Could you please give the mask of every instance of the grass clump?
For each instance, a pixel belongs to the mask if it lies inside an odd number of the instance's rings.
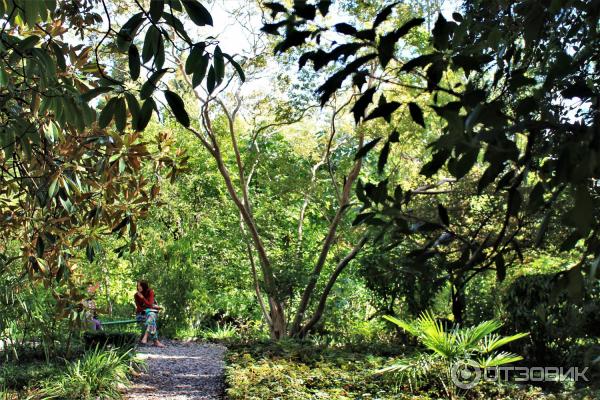
[[[122,389],[129,385],[129,375],[134,370],[141,367],[140,361],[134,358],[130,349],[124,352],[113,349],[107,350],[97,347],[95,349],[84,354],[82,358],[68,364],[66,370],[59,375],[45,381],[39,391],[40,399],[88,400],[97,399],[122,399]]]

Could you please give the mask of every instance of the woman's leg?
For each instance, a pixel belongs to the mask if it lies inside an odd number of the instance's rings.
[[[137,315],[136,313],[136,319],[141,328],[142,333],[141,342],[145,344],[147,342],[148,334],[146,324],[146,315],[142,313],[138,313]]]
[[[147,331],[146,339],[150,338],[153,342],[155,346],[160,347],[165,347],[158,339],[157,322],[157,314],[153,312],[149,312],[146,320],[147,322]]]
[[[146,332],[148,333],[148,337],[152,340],[156,340],[158,338],[156,320],[156,313],[151,312],[147,312],[146,315]]]

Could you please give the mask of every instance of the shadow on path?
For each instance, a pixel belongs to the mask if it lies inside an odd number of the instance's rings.
[[[223,399],[224,383],[223,372],[225,347],[213,344],[201,344],[193,342],[165,341],[166,348],[158,348],[151,346],[139,346],[138,351],[138,356],[147,362],[147,370],[135,379],[132,386],[127,392],[126,399],[133,400],[174,400]]]

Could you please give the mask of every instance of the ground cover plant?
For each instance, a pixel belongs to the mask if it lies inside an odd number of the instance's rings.
[[[304,0],[268,1],[132,0],[0,0],[0,392],[4,397],[119,398],[131,374],[140,324],[108,324],[136,319],[134,297],[139,280],[148,281],[160,310],[157,321],[160,337],[228,345],[227,390],[230,398],[544,398],[595,397],[600,375],[600,65],[600,2],[596,0]],[[490,368],[493,364],[586,369],[589,380],[482,383],[469,390],[456,390],[447,379],[448,366],[468,358]],[[442,375],[432,371],[438,363],[445,364]],[[92,323],[107,328],[92,333]]]

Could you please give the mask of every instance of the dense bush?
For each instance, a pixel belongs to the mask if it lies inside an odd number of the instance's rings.
[[[407,382],[400,383],[396,375],[377,375],[376,371],[392,363],[391,357],[396,358],[401,355],[412,356],[413,349],[381,343],[360,348],[355,346],[338,348],[316,346],[311,342],[281,341],[279,343],[255,342],[241,344],[229,343],[226,373],[227,397],[232,400],[284,399],[289,400],[323,399],[342,400],[349,399],[430,400],[443,398],[446,394],[434,384],[424,385],[417,394],[410,393],[410,388]],[[591,400],[597,398],[598,394],[588,389],[567,392],[545,393],[539,388],[508,383],[499,384],[482,382],[471,390],[460,392],[456,398],[474,400],[504,399],[521,400],[563,400],[572,399]]]
[[[11,390],[22,390],[28,388],[34,383],[40,382],[60,374],[65,367],[64,362],[58,362],[53,363],[39,362],[22,363],[16,364],[10,363],[6,363],[0,366],[0,389]]]
[[[115,347],[123,349],[128,349],[133,348],[141,336],[138,334],[127,332],[116,332],[94,331],[92,332],[85,332],[83,336],[85,344],[87,348],[104,347]]]
[[[121,391],[129,382],[128,374],[134,369],[140,366],[139,362],[134,359],[131,351],[120,352],[115,350],[103,350],[98,347],[96,349],[87,353],[80,359],[69,364],[63,373],[45,381],[39,392],[39,396],[44,399],[85,400],[100,399],[119,399],[123,397]]]
[[[508,343],[524,338],[528,334],[520,333],[510,336],[500,336],[495,332],[503,325],[499,322],[494,320],[485,321],[475,326],[469,327],[461,327],[457,325],[450,327],[446,327],[429,312],[425,312],[415,321],[400,320],[390,316],[384,317],[403,329],[418,340],[420,345],[426,348],[425,352],[418,350],[411,356],[404,356],[393,365],[382,369],[380,373],[397,372],[401,381],[407,380],[412,391],[420,390],[424,385],[434,387],[436,381],[441,384],[438,390],[446,393],[452,399],[457,389],[450,378],[452,374],[452,369],[464,365],[468,362],[476,362],[480,368],[492,368],[522,360],[521,356],[497,350]]]
[[[369,397],[384,399],[398,399],[401,391],[392,378],[374,376],[373,371],[385,364],[387,358],[381,355],[355,351],[358,349],[337,349],[315,346],[309,343],[282,341],[278,343],[252,343],[244,345],[229,345],[228,362],[226,381],[228,387],[227,394],[232,400],[241,399],[298,399],[321,398],[339,399]]]
[[[503,292],[502,301],[505,311],[506,331],[530,331],[530,340],[522,344],[525,359],[531,362],[546,363],[559,363],[563,365],[568,361],[563,354],[569,351],[570,346],[575,345],[579,338],[598,338],[600,334],[600,282],[586,283],[583,287],[583,299],[579,302],[572,302],[567,291],[561,291],[558,285],[560,277],[555,274],[521,275]]]

